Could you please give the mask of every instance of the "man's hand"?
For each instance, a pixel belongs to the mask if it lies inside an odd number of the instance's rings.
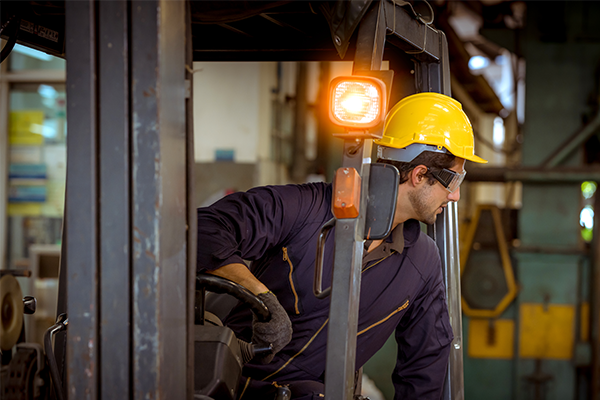
[[[275,354],[287,345],[291,341],[292,335],[292,327],[291,322],[285,310],[272,292],[259,293],[257,297],[264,302],[270,312],[271,316],[270,320],[266,322],[259,322],[255,316],[253,316],[253,330],[252,343],[262,346],[267,346],[271,345],[273,350],[271,354],[257,358],[262,364],[269,364],[273,359]]]

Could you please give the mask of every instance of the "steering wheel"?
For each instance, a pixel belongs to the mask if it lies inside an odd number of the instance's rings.
[[[249,305],[250,308],[260,322],[267,322],[270,318],[270,313],[264,302],[246,288],[241,285],[222,277],[204,273],[199,273],[196,279],[196,290],[202,293],[196,296],[195,313],[195,324],[202,324],[204,317],[204,290],[208,290],[215,293],[228,294],[233,296],[244,303]]]

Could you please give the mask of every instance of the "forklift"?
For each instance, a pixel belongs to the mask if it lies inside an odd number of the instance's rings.
[[[344,180],[345,174],[337,173],[334,184],[342,188],[335,220],[321,230],[324,238],[335,225],[334,273],[331,288],[322,288],[321,265],[316,266],[314,295],[331,297],[326,364],[325,397],[329,400],[358,399],[355,360],[361,261],[364,237],[385,237],[390,230],[395,196],[393,175],[371,163],[372,141],[381,137],[387,106],[410,94],[427,91],[451,95],[448,44],[443,32],[435,28],[433,10],[426,1],[380,0],[344,1],[149,1],[46,1],[2,2],[1,35],[7,42],[2,51],[3,61],[16,42],[67,59],[68,163],[57,322],[47,333],[50,345],[24,360],[19,354],[28,348],[21,333],[14,343],[2,348],[3,374],[15,377],[14,370],[27,371],[3,386],[3,399],[94,399],[141,398],[234,399],[238,396],[238,381],[244,362],[271,349],[240,342],[216,315],[206,310],[206,292],[227,293],[248,304],[260,319],[270,314],[262,302],[242,287],[221,278],[196,274],[196,211],[193,196],[192,65],[193,61],[353,61],[352,75],[333,81],[331,91],[354,84],[370,85],[379,97],[375,118],[363,124],[330,114],[339,131],[334,134],[344,142],[341,171],[351,171],[352,180]],[[463,400],[461,303],[456,204],[450,203],[440,219],[426,230],[438,245],[442,261],[450,319],[454,334],[443,399]],[[20,302],[17,289],[10,289],[10,306],[15,313],[32,312],[32,298]],[[282,389],[276,398],[285,399],[291,395]],[[382,70],[383,57],[389,61],[390,70]],[[331,110],[335,110],[335,96],[331,96]],[[2,278],[19,272],[6,270]]]

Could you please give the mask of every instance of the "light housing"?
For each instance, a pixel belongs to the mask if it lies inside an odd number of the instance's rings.
[[[384,114],[387,108],[387,95],[385,83],[379,79],[371,77],[361,76],[345,76],[335,78],[330,85],[330,100],[329,113],[331,121],[335,124],[346,128],[359,130],[372,128],[380,124],[384,118]]]

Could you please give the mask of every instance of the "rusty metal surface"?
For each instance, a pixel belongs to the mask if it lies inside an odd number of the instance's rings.
[[[154,399],[185,398],[191,391],[188,381],[188,326],[191,307],[188,287],[191,264],[187,242],[195,237],[187,231],[188,219],[192,219],[187,161],[192,162],[193,142],[186,130],[185,39],[185,3],[168,1],[129,3],[125,1],[103,2],[80,2],[66,3],[69,58],[67,64],[68,115],[69,119],[67,201],[66,257],[68,294],[67,307],[70,322],[67,345],[66,379],[69,399],[121,398]]]
[[[186,230],[187,215],[186,172],[185,91],[185,2],[164,1],[133,2],[131,20],[132,117],[133,121],[132,144],[132,188],[133,280],[132,284],[133,318],[133,399],[167,399],[186,398],[186,388],[188,296]]]
[[[70,196],[66,213],[68,246],[66,255],[68,268],[67,277],[67,307],[70,324],[67,337],[67,359],[66,366],[68,399],[96,399],[98,379],[98,265],[97,234],[98,230],[97,185],[97,171],[96,86],[96,26],[94,3],[86,1],[66,3],[67,63],[68,88],[67,119],[70,133],[67,138],[67,154],[68,164],[66,189]]]

